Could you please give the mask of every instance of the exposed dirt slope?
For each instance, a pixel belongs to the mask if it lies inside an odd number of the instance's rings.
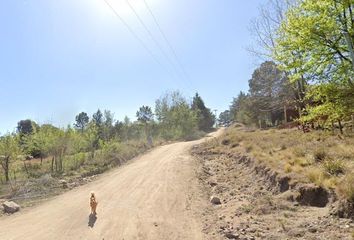
[[[177,143],[160,147],[132,161],[127,165],[103,175],[96,181],[70,191],[34,208],[29,208],[12,216],[0,218],[0,238],[4,240],[14,239],[46,239],[128,239],[203,239],[202,227],[200,222],[199,209],[205,209],[206,202],[202,200],[202,193],[199,188],[195,170],[196,162],[189,154],[189,149],[204,140],[197,141]],[[95,191],[99,202],[97,219],[89,216],[89,195],[91,190]]]
[[[220,198],[221,204],[208,206],[203,218],[203,224],[204,232],[215,239],[240,239],[244,240],[263,239],[281,240],[286,239],[327,240],[347,240],[354,239],[354,224],[353,220],[347,219],[341,219],[331,215],[331,206],[319,207],[303,206],[294,200],[294,194],[291,190],[281,193],[279,190],[279,185],[263,174],[258,171],[259,166],[251,162],[247,156],[236,156],[221,152],[213,147],[213,140],[211,143],[195,147],[193,151],[200,161],[202,170],[199,177],[204,184],[206,193],[210,196],[214,196]]]

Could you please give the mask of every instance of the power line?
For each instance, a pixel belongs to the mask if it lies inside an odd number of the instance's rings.
[[[160,44],[156,39],[150,30],[139,15],[135,9],[130,3],[129,0],[126,0],[127,5],[128,5],[135,15],[150,37],[162,53],[164,56],[169,62],[173,67],[177,74],[179,73],[179,72],[175,65],[171,59],[163,48]]]
[[[183,73],[187,79],[191,79],[190,78],[184,67],[181,62],[176,52],[171,43],[168,39],[162,28],[157,19],[157,18],[150,7],[146,1],[147,0],[143,0],[144,3],[149,12],[153,19],[158,29],[164,40],[168,46],[174,57],[180,68],[181,68]],[[188,83],[190,83],[189,81]]]
[[[134,37],[142,46],[157,63],[166,71],[170,74],[171,74],[159,60],[155,55],[147,46],[143,41],[134,31],[130,26],[121,16],[107,0],[104,0],[104,1],[113,12],[115,15],[123,24],[129,31]]]

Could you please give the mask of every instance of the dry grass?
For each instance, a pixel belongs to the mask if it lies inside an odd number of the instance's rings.
[[[336,189],[341,196],[354,201],[354,163],[354,136],[344,136],[332,135],[331,132],[319,131],[314,131],[307,133],[294,129],[274,130],[248,130],[241,127],[234,127],[228,129],[224,135],[218,141],[214,141],[213,148],[220,152],[236,152],[246,154],[251,156],[273,168],[281,172],[293,173],[301,179],[310,182],[329,188]]]
[[[339,185],[338,183],[338,187],[337,189],[340,194],[344,196],[349,200],[352,202],[354,202],[354,177],[351,173],[351,175],[347,175],[340,183]]]

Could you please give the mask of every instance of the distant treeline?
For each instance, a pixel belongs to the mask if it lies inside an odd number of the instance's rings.
[[[60,174],[67,170],[77,170],[89,158],[93,167],[106,167],[113,164],[108,159],[114,159],[118,161],[122,154],[133,156],[132,151],[138,151],[142,148],[151,147],[155,141],[178,140],[189,140],[196,139],[212,129],[216,118],[205,105],[198,93],[194,96],[191,103],[179,92],[175,91],[164,95],[156,101],[155,112],[148,106],[141,106],[136,113],[137,121],[131,121],[127,116],[123,121],[115,120],[112,112],[108,110],[101,111],[99,108],[91,117],[85,112],[79,113],[75,118],[75,123],[64,128],[59,128],[49,124],[40,125],[30,119],[18,121],[16,132],[6,134],[0,137],[0,162],[6,181],[10,180],[11,167],[14,162],[24,161],[23,172],[27,172],[27,176],[32,176],[25,160],[36,158],[41,159],[41,163],[44,158],[50,158],[50,163],[45,171],[39,171],[44,174],[46,172]],[[70,163],[69,169],[65,169],[65,161]]]
[[[258,125],[262,127],[278,125],[296,119],[302,124],[309,124],[313,126],[333,128],[337,125],[343,133],[343,122],[354,122],[354,2],[346,0],[301,0],[269,0],[267,4],[261,6],[260,16],[252,21],[251,28],[256,45],[249,48],[250,52],[260,59],[267,59],[254,72],[249,83],[249,89],[247,93],[241,92],[232,102],[230,109],[220,114],[219,118],[221,122],[237,121],[252,125]]]

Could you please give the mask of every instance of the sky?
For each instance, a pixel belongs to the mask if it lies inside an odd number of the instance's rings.
[[[144,0],[128,0],[103,0],[13,0],[0,2],[0,134],[14,131],[18,121],[22,119],[31,119],[41,124],[48,123],[63,127],[73,123],[76,115],[83,111],[91,115],[98,109],[107,109],[114,112],[115,119],[122,120],[126,115],[134,120],[137,109],[143,105],[154,106],[154,101],[168,91],[179,90],[189,99],[198,91],[208,108],[219,112],[227,109],[231,101],[241,90],[247,91],[252,72],[256,68],[254,57],[249,54],[246,49],[252,42],[252,37],[249,31],[250,21],[258,15],[258,10],[261,0],[240,1],[230,0]],[[147,7],[151,9],[168,42],[166,42]],[[143,23],[138,20],[134,10]],[[117,12],[117,16],[109,5]]]

